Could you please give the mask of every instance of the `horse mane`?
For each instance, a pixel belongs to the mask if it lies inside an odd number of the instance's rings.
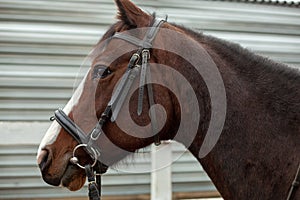
[[[185,31],[189,35],[196,39],[199,43],[203,43],[208,44],[216,51],[224,57],[231,57],[233,53],[240,56],[244,58],[246,57],[248,61],[251,61],[257,63],[262,64],[265,71],[268,71],[273,74],[279,74],[286,77],[290,79],[294,79],[300,81],[300,72],[298,69],[290,67],[285,64],[276,62],[266,57],[258,55],[236,43],[232,42],[212,36],[206,35],[200,32],[196,32],[195,30],[180,25],[174,24],[173,25]],[[252,66],[252,70],[257,70],[257,65]],[[242,70],[246,68],[242,66],[238,69],[242,71]],[[237,61],[236,59],[231,61]],[[261,70],[261,67],[258,69]]]
[[[243,81],[249,83],[245,85],[252,86],[251,90],[255,90],[259,97],[263,101],[273,101],[271,108],[272,112],[282,113],[283,115],[294,113],[297,117],[292,118],[300,120],[300,73],[299,69],[293,68],[285,64],[274,61],[266,57],[261,56],[241,46],[241,45],[211,36],[205,35],[201,32],[197,32],[193,30],[180,25],[172,24],[175,26],[185,31],[185,33],[192,37],[202,45],[209,48],[205,48],[210,55],[217,54],[222,61],[227,62],[232,70],[236,73],[238,78]],[[270,106],[272,104],[266,103]]]

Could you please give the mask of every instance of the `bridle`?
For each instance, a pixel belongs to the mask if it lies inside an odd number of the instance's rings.
[[[137,46],[138,48],[137,52],[132,55],[125,73],[122,77],[106,108],[95,127],[89,134],[85,134],[74,121],[73,121],[66,115],[62,109],[56,110],[53,117],[49,120],[53,121],[56,120],[63,128],[66,131],[79,143],[73,150],[73,156],[70,160],[70,162],[85,170],[88,179],[89,197],[92,200],[96,200],[100,199],[101,193],[101,172],[102,164],[98,159],[101,154],[101,148],[95,143],[103,132],[102,128],[109,119],[113,122],[117,119],[118,114],[133,83],[138,74],[140,73],[139,91],[138,98],[138,108],[137,113],[141,116],[143,105],[143,99],[145,86],[146,82],[151,83],[151,74],[148,65],[150,57],[150,50],[152,47],[152,43],[165,20],[154,19],[152,26],[149,27],[143,40],[123,33],[115,33],[112,37],[112,39],[121,39]],[[152,131],[154,134],[154,141],[155,145],[160,145],[160,139],[157,133],[158,131],[158,125],[155,110],[150,108],[150,115]],[[76,155],[76,151],[82,147],[90,156],[93,160],[93,164],[81,165]],[[149,107],[153,106],[155,103],[153,95],[152,84],[147,84]]]

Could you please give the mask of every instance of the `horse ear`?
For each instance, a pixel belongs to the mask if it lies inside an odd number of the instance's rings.
[[[126,24],[130,26],[141,27],[149,26],[152,20],[152,16],[146,13],[139,8],[133,3],[129,0],[115,0],[116,3],[118,7],[118,14],[117,18],[122,21]]]

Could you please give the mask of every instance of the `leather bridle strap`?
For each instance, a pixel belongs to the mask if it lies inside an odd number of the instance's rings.
[[[147,79],[147,85],[148,95],[149,107],[151,108],[155,103],[153,95],[153,90],[151,82],[151,72],[148,66],[148,61],[150,58],[150,51],[148,50],[152,48],[152,43],[158,32],[160,27],[165,21],[156,19],[153,24],[148,30],[143,40],[137,38],[129,35],[120,33],[116,33],[113,38],[121,39],[135,45],[139,47],[139,50],[133,55],[141,55],[142,59],[141,64],[140,81],[139,86],[138,103],[138,107],[137,114],[142,115],[144,90],[146,81]],[[158,135],[157,136],[158,130],[158,124],[156,114],[154,109],[150,109],[150,113],[151,123],[153,135],[155,135],[154,140],[155,145],[160,145],[160,139]],[[115,120],[118,113],[120,109],[116,109],[113,113],[112,120]],[[120,108],[120,104],[118,104],[118,108]]]
[[[158,32],[160,27],[165,21],[166,20],[155,19],[153,24],[149,29],[146,34],[145,38],[143,39],[142,40],[130,35],[122,33],[123,32],[118,32],[113,35],[113,38],[121,39],[126,41],[132,44],[141,48],[146,49],[152,48],[152,43]]]
[[[111,120],[113,123],[117,118],[118,114],[121,109],[129,91],[137,75],[139,70],[138,67],[135,67],[131,69],[129,68],[125,73],[121,81],[111,99],[108,105],[109,107],[110,105],[112,109],[112,113]]]
[[[136,46],[141,47],[150,48],[152,45],[149,43],[145,41],[139,39],[130,35],[126,35],[121,33],[115,33],[115,36],[114,34],[113,38],[120,39],[124,40]]]
[[[290,189],[288,195],[287,200],[291,200],[292,198],[292,196],[293,194],[300,185],[300,164],[299,164],[295,177],[293,181]]]
[[[54,114],[55,114],[53,118],[52,116],[50,119],[52,121],[56,120],[76,141],[80,144],[87,144],[90,139],[89,138],[64,112],[62,109],[57,109],[59,110],[56,110]],[[87,153],[95,160],[97,160],[98,156],[100,155],[100,151],[99,147],[95,145],[91,146],[85,145],[84,148]],[[79,166],[82,168],[84,167]]]
[[[71,134],[76,141],[81,144],[86,142],[87,140],[87,138],[83,131],[61,110],[63,109],[59,109],[54,112],[55,116],[50,118],[51,122],[52,121],[56,120],[69,134]]]

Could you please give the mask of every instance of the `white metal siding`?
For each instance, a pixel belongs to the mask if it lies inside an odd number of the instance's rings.
[[[44,0],[34,1],[12,0],[1,0],[0,5],[0,70],[0,120],[33,121],[31,120],[46,121],[55,109],[65,104],[72,92],[74,80],[81,62],[111,23],[113,23],[116,10],[112,0],[90,1],[81,1],[77,0],[71,1],[48,1]],[[155,1],[136,1],[146,10],[151,11],[156,10],[158,14],[168,14],[170,21],[200,30],[206,33],[237,42],[263,55],[269,56],[277,60],[298,66],[300,62],[300,30],[300,13],[299,8],[290,8],[275,6],[265,6],[228,2],[197,1],[193,0],[185,1],[159,0]]]
[[[112,0],[13,0],[0,0],[0,122],[1,137],[0,146],[0,199],[17,198],[21,199],[28,198],[86,196],[86,189],[75,192],[50,187],[41,180],[39,171],[36,166],[35,156],[38,144],[49,124],[48,120],[55,109],[64,105],[72,94],[74,81],[79,67],[84,58],[105,31],[114,20],[116,8]],[[205,33],[240,43],[258,53],[300,68],[300,9],[296,8],[229,2],[190,0],[183,1],[167,0],[156,0],[148,1],[136,0],[135,2],[148,12],[156,11],[159,16],[168,15],[170,21],[203,31]],[[173,191],[178,192],[194,192],[210,190],[215,190],[212,184],[192,155],[186,152],[172,167],[173,173]],[[150,173],[135,174],[119,172],[112,170],[104,177],[103,195],[145,194],[150,192]],[[142,168],[150,165],[148,160],[135,159],[135,166]],[[178,145],[174,145],[174,155],[181,153],[185,150]]]

